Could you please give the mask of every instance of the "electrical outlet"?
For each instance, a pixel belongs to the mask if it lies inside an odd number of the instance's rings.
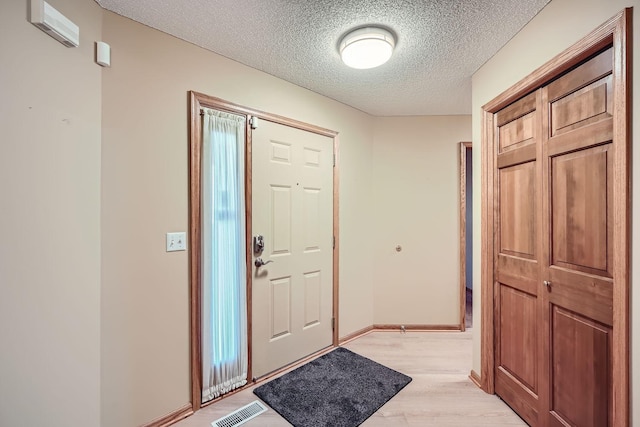
[[[179,251],[186,251],[186,232],[172,232],[170,233],[166,233],[166,252]]]

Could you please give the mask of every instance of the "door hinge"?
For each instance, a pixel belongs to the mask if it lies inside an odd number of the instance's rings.
[[[331,322],[331,329],[334,330],[335,330],[335,317],[332,317]]]
[[[337,166],[336,165],[336,154],[333,154],[333,167]]]
[[[335,236],[333,236],[333,249],[335,249],[335,247],[336,241]]]

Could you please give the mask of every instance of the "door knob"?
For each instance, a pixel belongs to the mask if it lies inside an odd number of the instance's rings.
[[[543,284],[549,289],[551,288],[552,283],[549,281],[545,280],[544,282],[543,280]]]
[[[265,265],[273,262],[272,260],[264,261],[260,257],[255,259],[254,265],[258,268]]]

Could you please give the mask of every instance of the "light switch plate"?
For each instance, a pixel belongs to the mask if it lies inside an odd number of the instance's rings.
[[[171,232],[166,234],[166,252],[178,251],[182,251],[186,250],[186,232]]]

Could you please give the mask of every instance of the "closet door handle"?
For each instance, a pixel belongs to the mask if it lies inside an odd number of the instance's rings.
[[[547,289],[551,289],[551,287],[552,283],[549,281],[545,280],[544,282],[543,280],[543,283],[546,287]]]

